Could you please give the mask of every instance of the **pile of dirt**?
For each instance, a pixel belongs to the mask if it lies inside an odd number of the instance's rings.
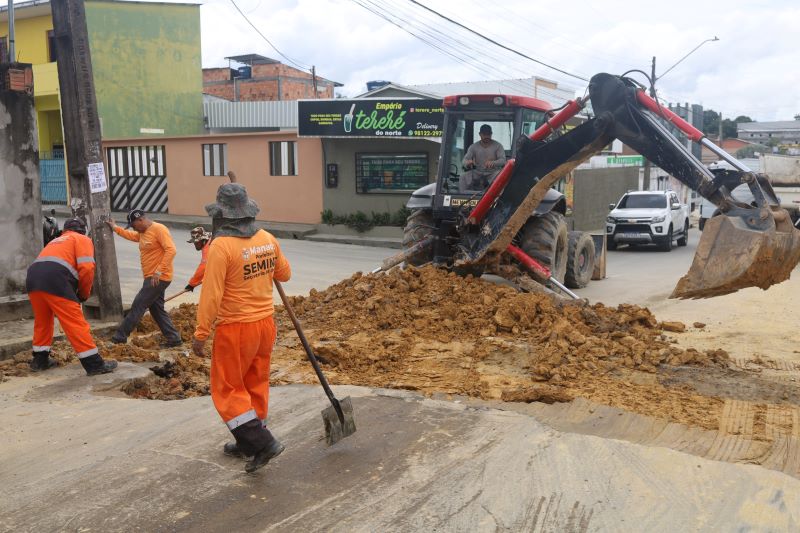
[[[163,365],[150,368],[154,375],[143,378],[136,378],[128,382],[122,387],[122,391],[134,398],[143,398],[169,400],[181,399],[209,395],[209,381],[210,359],[190,355],[176,357],[174,361],[166,361]]]
[[[181,337],[184,342],[190,342],[193,335],[196,323],[196,305],[184,303],[178,307],[173,309],[169,312],[171,320],[176,328],[180,333]],[[147,314],[142,319],[135,329],[136,332],[144,334],[159,332],[159,328],[153,319],[151,315]]]

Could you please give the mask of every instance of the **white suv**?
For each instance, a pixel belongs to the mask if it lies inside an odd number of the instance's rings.
[[[610,212],[607,218],[606,230],[608,250],[615,250],[619,244],[655,244],[665,251],[672,250],[672,241],[677,239],[678,246],[686,246],[688,241],[689,219],[688,207],[680,202],[675,191],[635,191],[627,193],[621,197],[618,203],[609,205]]]

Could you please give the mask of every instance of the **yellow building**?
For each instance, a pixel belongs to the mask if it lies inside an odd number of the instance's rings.
[[[103,141],[125,138],[192,135],[203,133],[202,82],[199,5],[111,0],[86,0],[85,6],[98,110]],[[30,0],[14,3],[16,61],[33,64],[35,105],[38,122],[43,201],[50,201],[46,185],[50,179],[60,180],[59,185],[63,188],[63,164],[64,142],[62,131],[54,33],[49,0]],[[8,12],[4,1],[0,10],[0,61],[8,61]]]

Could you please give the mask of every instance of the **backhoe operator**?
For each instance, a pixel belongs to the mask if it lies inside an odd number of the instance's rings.
[[[461,177],[459,181],[459,192],[484,190],[506,163],[505,150],[500,143],[492,139],[492,127],[488,124],[483,124],[479,131],[480,140],[469,147],[462,162],[463,167],[468,170]]]

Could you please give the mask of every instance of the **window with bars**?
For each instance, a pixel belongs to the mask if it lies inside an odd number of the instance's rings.
[[[219,144],[202,144],[203,162],[203,168],[204,176],[223,176],[227,174],[228,170],[227,163],[227,144],[223,143]]]
[[[428,153],[397,154],[372,154],[356,153],[356,193],[374,193],[404,191],[413,191],[429,183]]]
[[[298,162],[297,143],[294,141],[278,141],[276,142],[269,142],[270,162],[270,175],[275,176],[290,176],[297,175],[298,169]]]

